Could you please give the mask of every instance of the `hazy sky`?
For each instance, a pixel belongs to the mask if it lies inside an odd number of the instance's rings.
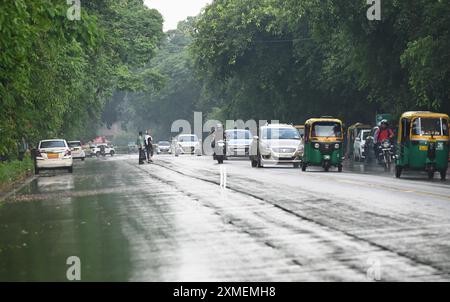
[[[194,16],[200,13],[201,9],[207,4],[212,2],[212,0],[144,0],[145,4],[149,7],[157,9],[163,16],[165,21],[164,26],[164,31],[176,28],[178,22],[183,20],[190,16]]]

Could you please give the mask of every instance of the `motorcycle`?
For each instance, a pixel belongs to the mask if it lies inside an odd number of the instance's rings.
[[[395,153],[394,144],[392,144],[390,140],[386,139],[381,142],[378,147],[378,159],[379,163],[385,167],[385,170],[389,171],[393,162],[395,159]]]

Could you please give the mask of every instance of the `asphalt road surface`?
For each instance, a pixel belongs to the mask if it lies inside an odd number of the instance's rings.
[[[0,281],[66,281],[67,258],[74,255],[81,261],[81,281],[373,281],[450,281],[450,181],[428,180],[424,174],[408,173],[400,180],[379,168],[347,164],[343,173],[325,173],[319,169],[311,169],[306,172],[289,167],[251,168],[249,160],[229,160],[223,166],[222,180],[226,179],[226,189],[221,186],[221,168],[211,157],[179,156],[157,156],[153,164],[138,166],[136,155],[91,159],[77,163],[73,175],[62,172],[43,173],[0,203]]]

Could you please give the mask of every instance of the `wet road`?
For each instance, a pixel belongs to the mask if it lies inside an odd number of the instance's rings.
[[[299,169],[281,168],[251,169],[249,161],[239,160],[228,161],[222,166],[226,169],[227,189],[220,188],[220,168],[208,157],[185,157],[159,156],[152,165],[137,166],[135,158],[126,156],[102,159],[91,159],[77,163],[73,176],[62,172],[52,172],[41,175],[0,204],[0,280],[19,281],[66,280],[67,258],[75,255],[81,259],[81,280],[89,281],[370,281],[373,276],[384,281],[450,281],[450,182],[427,181],[425,175],[409,174],[399,180],[377,167],[367,168],[359,164],[347,165],[345,173],[323,173],[320,169],[303,172]]]

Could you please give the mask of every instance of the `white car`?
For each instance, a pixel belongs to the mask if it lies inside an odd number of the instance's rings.
[[[110,146],[106,144],[98,144],[91,146],[91,148],[90,155],[99,157],[103,155],[103,156],[110,155],[111,157],[115,155],[115,150],[113,146]],[[102,154],[102,149],[104,149],[104,154]]]
[[[354,160],[361,160],[365,159],[366,155],[366,152],[369,151],[367,146],[366,145],[366,138],[370,136],[371,130],[369,129],[364,129],[360,131],[355,139],[353,147],[354,147],[353,154]]]
[[[271,124],[260,128],[260,136],[254,137],[250,152],[250,156],[252,167],[263,167],[268,164],[290,164],[297,168],[298,168],[301,162],[301,155],[303,152],[303,144],[299,133],[297,129],[291,125],[285,124]]]
[[[226,153],[227,157],[248,157],[250,153],[249,152],[252,141],[252,135],[249,130],[241,129],[234,129],[230,130],[225,130],[226,144]]]
[[[83,161],[85,160],[86,156],[86,155],[82,147],[81,141],[69,141],[68,143],[69,147],[71,150],[73,159],[80,159]]]
[[[170,154],[171,152],[171,147],[170,142],[166,141],[159,141],[157,145],[156,151],[157,149],[157,154],[165,153]]]
[[[179,135],[178,135],[175,141],[174,152],[176,157],[180,154],[194,154],[198,156],[202,156],[202,150],[201,143],[196,134],[181,134]]]
[[[40,170],[47,169],[67,169],[69,173],[73,173],[73,160],[71,151],[67,143],[64,139],[53,139],[49,140],[43,140],[39,142],[36,154],[35,170],[35,174],[39,174]]]

